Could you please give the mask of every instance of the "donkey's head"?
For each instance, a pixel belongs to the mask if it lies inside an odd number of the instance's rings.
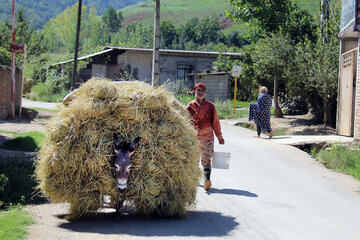
[[[116,134],[114,134],[114,146],[115,158],[114,162],[115,172],[115,177],[117,184],[117,188],[119,192],[124,192],[127,188],[127,184],[130,173],[130,168],[132,164],[131,159],[131,157],[138,145],[140,140],[140,137],[136,138],[132,143],[123,142],[119,142]]]

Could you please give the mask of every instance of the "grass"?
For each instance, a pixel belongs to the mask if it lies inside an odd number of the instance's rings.
[[[24,209],[19,205],[15,206],[13,206],[8,209],[4,211],[0,211],[0,239],[12,240],[16,240],[25,239],[28,233],[26,228],[30,225],[34,224],[34,221]]]
[[[40,147],[45,135],[41,132],[36,131],[32,131],[24,133],[20,133],[8,131],[0,131],[1,132],[10,134],[14,134],[14,138],[9,140],[9,141],[4,142],[1,148],[9,150],[20,151],[34,152],[35,151]]]
[[[51,102],[60,102],[68,93],[68,91],[64,89],[59,93],[57,93],[55,94],[50,92],[47,86],[43,83],[39,83],[39,84],[33,86],[31,90],[32,92],[25,95],[26,98],[34,101]]]
[[[360,144],[356,145],[354,149],[351,149],[350,147],[338,144],[335,144],[326,149],[320,150],[318,153],[314,148],[311,153],[318,161],[322,163],[328,168],[341,172],[348,174],[360,180]]]
[[[249,108],[250,103],[255,103],[256,101],[251,102],[243,101],[236,100],[236,103],[235,104],[236,108]],[[228,102],[232,106],[234,105],[234,101],[233,99],[229,99]]]
[[[194,96],[195,95],[183,94],[179,94],[176,96],[179,101],[185,106],[189,105],[187,104],[189,103],[195,99]]]
[[[161,7],[160,12],[161,16],[161,20],[171,20],[176,26],[184,24],[195,17],[201,19],[214,15],[214,14],[218,16],[220,15],[224,16],[225,10],[230,8],[228,1],[224,0],[204,0],[190,1],[169,0],[165,1],[161,1]],[[140,21],[145,25],[149,25],[153,24],[153,19],[154,3],[152,0],[148,0],[143,2],[144,6],[139,6],[138,4],[132,5],[121,9],[124,19],[123,24],[127,25],[135,21]]]

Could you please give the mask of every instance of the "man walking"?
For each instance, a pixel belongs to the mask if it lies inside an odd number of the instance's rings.
[[[187,107],[187,111],[188,111],[193,120],[193,124],[198,134],[198,138],[201,144],[201,163],[203,167],[204,171],[205,178],[204,189],[209,190],[211,186],[210,176],[211,174],[211,160],[214,150],[214,132],[219,141],[219,144],[224,144],[224,139],[221,132],[221,128],[218,116],[216,110],[215,105],[211,102],[205,99],[206,90],[206,86],[202,83],[197,83],[194,88],[195,94],[195,100],[189,103]]]

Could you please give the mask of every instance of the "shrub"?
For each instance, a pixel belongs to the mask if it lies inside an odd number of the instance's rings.
[[[24,82],[24,86],[23,93],[29,93],[31,92],[31,88],[32,88],[34,84],[34,80],[32,79],[30,79],[26,78]]]
[[[193,92],[192,91],[188,86],[187,87],[184,80],[177,80],[173,81],[168,81],[165,86],[167,87],[165,88],[176,96],[183,94],[185,95],[189,95]]]
[[[0,163],[0,208],[3,208],[11,204],[21,203],[22,204],[37,203],[44,202],[45,199],[35,194],[34,190],[37,185],[36,181],[33,177],[34,171],[33,161],[27,158],[20,159],[14,158],[9,158],[7,159],[3,159]]]
[[[224,119],[229,115],[232,113],[232,109],[230,104],[229,103],[225,101],[221,101],[217,99],[215,99],[215,105],[219,119]]]
[[[307,103],[300,97],[292,97],[294,98],[289,98],[282,103],[283,110],[289,115],[298,115],[307,114],[309,110],[308,107]]]

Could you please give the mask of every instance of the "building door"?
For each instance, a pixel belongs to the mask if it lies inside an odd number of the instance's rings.
[[[357,48],[346,53],[342,54],[341,63],[342,68],[341,70],[340,89],[339,93],[340,93],[339,101],[340,99],[339,108],[340,106],[339,113],[339,122],[338,131],[339,135],[348,136],[353,136],[353,85],[356,74],[355,75],[356,65],[355,67]]]

